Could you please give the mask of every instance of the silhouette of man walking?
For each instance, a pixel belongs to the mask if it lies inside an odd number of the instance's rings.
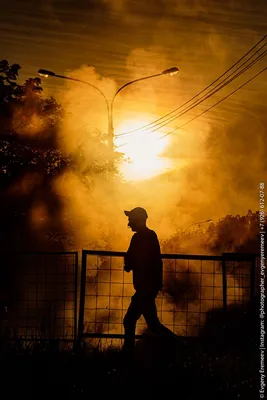
[[[151,331],[159,334],[162,326],[158,318],[155,300],[163,284],[163,268],[161,256],[161,252],[158,238],[155,232],[146,226],[146,221],[148,217],[146,210],[138,206],[130,211],[123,211],[129,220],[128,225],[135,233],[132,237],[128,250],[125,256],[125,261],[124,270],[127,272],[133,271],[133,284],[135,291],[128,309],[123,321],[125,331],[124,350],[133,350],[135,345],[135,334],[136,324],[139,318],[143,315],[150,331]]]

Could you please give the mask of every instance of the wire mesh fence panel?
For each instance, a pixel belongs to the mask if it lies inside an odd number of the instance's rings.
[[[76,335],[77,318],[78,252],[69,253],[1,253],[0,284],[1,324],[4,320],[13,336],[25,338],[46,338],[75,339]],[[242,257],[233,254],[220,256],[173,255],[163,255],[164,284],[156,299],[157,310],[161,322],[176,334],[182,336],[196,336],[205,323],[207,313],[214,309],[222,309],[232,304],[245,304],[253,295],[255,286],[253,265],[257,265],[252,257]],[[80,334],[116,336],[124,334],[123,319],[135,292],[132,282],[132,274],[124,271],[124,253],[88,251],[83,251],[83,255],[80,302]],[[136,335],[142,334],[148,328],[142,315],[137,324]]]
[[[246,270],[245,264],[236,271],[237,277],[233,281],[231,277],[231,267],[227,265],[227,275],[226,284],[229,284],[229,289],[224,287],[222,268],[222,257],[218,256],[168,255],[162,255],[164,275],[164,284],[156,299],[156,305],[160,321],[177,335],[182,336],[196,336],[205,323],[207,314],[211,309],[223,309],[224,305],[223,299],[225,290],[228,297],[227,303],[232,303],[231,293],[238,293],[237,301],[244,301],[248,298],[247,291],[248,284]],[[123,268],[124,264],[123,253],[85,251],[85,275],[84,306],[82,320],[82,335],[89,336],[99,335],[116,337],[124,334],[123,319],[135,291],[132,282],[132,273],[126,273]],[[148,328],[142,315],[137,324],[136,335],[142,334]]]
[[[132,286],[130,274],[126,274],[123,269],[123,257],[88,255],[86,265],[86,285],[84,315],[84,321],[85,331],[88,333],[98,332],[96,333],[119,334],[123,334],[122,320],[134,291]]]
[[[77,272],[78,265],[76,252],[69,253],[1,253],[0,272],[1,288],[0,292],[2,308],[4,307],[5,313],[2,317],[5,321],[11,336],[16,337],[33,339],[46,338],[75,339],[77,328]]]
[[[252,299],[256,293],[257,286],[255,285],[257,274],[256,269],[260,258],[256,255],[247,254],[247,255],[235,253],[224,253],[226,277],[226,288],[227,306],[236,304],[237,305],[246,305],[248,301]]]
[[[205,316],[207,311],[212,308],[222,306],[222,274],[219,260],[205,259],[178,259],[163,259],[164,271],[164,281],[163,292],[161,296],[161,303],[162,323],[172,330],[176,334],[182,336],[197,336],[200,327],[205,323]]]
[[[250,298],[250,268],[251,266],[249,262],[228,261],[226,269],[227,273],[227,305],[233,304],[245,304]]]

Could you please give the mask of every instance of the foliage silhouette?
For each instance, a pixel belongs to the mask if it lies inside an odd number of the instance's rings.
[[[63,122],[66,114],[63,108],[53,97],[45,98],[42,93],[41,81],[39,77],[27,79],[23,84],[18,84],[18,78],[21,67],[17,64],[9,65],[8,60],[1,60],[0,65],[0,189],[1,193],[0,206],[0,215],[1,223],[0,234],[1,240],[0,249],[22,249],[61,250],[74,244],[75,232],[70,233],[63,226],[60,218],[62,207],[62,200],[54,188],[54,180],[68,170],[74,171],[80,180],[90,188],[88,181],[88,175],[93,174],[106,173],[107,165],[89,164],[84,155],[83,143],[80,143],[72,153],[63,153],[58,146]],[[51,222],[49,228],[38,237],[30,229],[31,210],[40,199],[44,202]],[[103,140],[102,136],[99,140]]]

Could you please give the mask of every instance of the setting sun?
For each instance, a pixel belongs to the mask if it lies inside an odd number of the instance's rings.
[[[159,132],[151,132],[148,130],[134,132],[128,135],[119,136],[116,138],[115,145],[119,151],[125,154],[124,162],[120,166],[120,171],[126,180],[145,180],[161,174],[172,168],[172,162],[170,159],[160,156],[169,144],[169,136],[159,140],[163,134]],[[135,120],[133,121],[128,121],[119,125],[117,130],[117,134],[132,131],[147,124],[148,122],[144,120]]]

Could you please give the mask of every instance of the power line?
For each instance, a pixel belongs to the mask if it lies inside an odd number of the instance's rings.
[[[210,107],[191,119],[192,120],[190,120],[164,135],[159,138],[158,140],[160,140],[165,137],[182,128],[197,118],[201,116],[229,97],[233,94],[235,93],[250,82],[257,77],[262,73],[267,70],[267,67],[265,67],[265,68],[248,80],[237,88],[226,96],[214,104]]]
[[[267,54],[266,50],[262,53],[246,67],[241,71],[233,77],[233,79],[227,81],[227,79],[231,77],[234,74],[244,65],[252,58],[264,47],[267,45],[267,43],[266,43],[236,69],[222,81],[219,83],[207,93],[196,100],[182,112],[181,112],[174,116],[169,118],[166,120],[160,123],[153,125],[156,126],[160,125],[158,129],[155,129],[150,132],[151,133],[155,131],[176,119],[182,115],[184,115],[184,113],[189,111],[211,96],[213,94],[214,94],[223,88],[228,84],[238,77],[244,72]],[[222,83],[227,82],[224,84]],[[219,88],[216,90],[214,89]],[[201,101],[199,100],[204,99]],[[191,106],[196,105],[193,107]]]
[[[254,60],[237,73],[230,79],[223,84],[222,84],[225,80],[225,79],[221,82],[219,87],[217,89],[215,88],[219,85],[214,86],[216,87],[208,93],[197,100],[191,105],[186,108],[186,109],[170,119],[170,120],[166,122],[161,124],[162,125],[157,128],[156,128],[148,133],[152,133],[167,125],[174,120],[180,117],[190,111],[197,106],[226,86],[246,71],[263,58],[267,54],[267,50],[266,50],[263,52]],[[229,78],[233,73],[228,76],[228,78]],[[242,64],[243,66],[246,62]],[[235,72],[240,68],[234,71]]]
[[[251,56],[250,56],[248,60],[243,63],[235,70],[229,75],[221,82],[218,84],[211,90],[206,94],[202,96],[198,99],[193,102],[189,107],[188,111],[190,111],[193,107],[192,107],[195,103],[196,105],[200,104],[200,100],[203,99],[203,102],[204,101],[211,96],[207,96],[211,93],[211,95],[215,93],[226,86],[228,84],[239,76],[253,65],[267,54],[267,50],[266,50],[260,54],[260,55],[241,71],[233,77],[233,79],[227,81],[228,77],[229,78],[235,73],[253,57],[264,47],[267,45],[267,42],[266,44],[262,46],[259,50]],[[184,115],[179,113],[177,116],[174,116],[168,119],[170,122],[172,121],[181,115]],[[215,91],[215,90],[218,86],[220,88],[219,89]],[[160,124],[155,124],[155,126],[159,125]],[[227,82],[223,85],[221,85],[225,82]]]
[[[221,103],[223,101],[228,98],[253,80],[261,74],[266,70],[267,70],[267,67],[265,67],[265,68],[241,85],[233,91],[211,106],[210,107],[188,121],[177,127],[171,131],[160,137],[158,140],[160,140],[169,135],[172,134],[179,129],[183,128],[185,126],[191,122],[204,114],[209,111],[217,105]],[[121,147],[122,147],[128,144],[126,143],[125,143],[120,146]]]
[[[204,92],[218,81],[224,76],[232,69],[238,64],[250,53],[262,42],[266,39],[267,35],[266,35],[259,41],[244,55],[221,75],[209,85],[197,94],[183,104],[178,107],[164,116],[144,126],[121,134],[115,135],[115,137],[117,137],[143,130],[149,127],[154,126],[157,122],[162,120],[166,118],[189,103],[197,97]],[[253,54],[253,56],[264,47],[267,44],[265,44]],[[252,56],[251,56],[246,62],[252,57]]]
[[[162,123],[159,127],[152,130],[148,133],[152,133],[158,130],[167,125],[176,119],[180,117],[193,109],[213,95],[226,86],[241,75],[259,61],[264,57],[266,56],[267,52],[267,50],[266,50],[254,60],[247,66],[240,71],[230,79],[227,81],[222,85],[216,89],[217,85],[211,92],[210,90],[209,94],[203,96],[191,105],[177,115],[173,117],[168,121],[164,123]]]
[[[196,100],[184,110],[172,117],[160,123],[156,124],[155,123],[153,127],[158,126],[158,127],[149,132],[151,133],[165,126],[173,121],[179,117],[190,111],[198,105],[203,102],[214,94],[216,93],[230,83],[239,76],[261,59],[267,54],[266,50],[263,52],[254,60],[242,70],[236,74],[235,74],[233,78],[226,80],[228,78],[236,72],[237,72],[240,67],[247,63],[247,61],[253,57],[254,57],[256,53],[252,56],[244,63],[233,72],[219,84],[217,84],[214,88],[204,95],[198,99]],[[182,105],[180,108],[183,107]],[[263,47],[266,45],[262,46]],[[225,82],[224,84],[222,83]]]
[[[171,123],[171,122],[185,114],[203,102],[233,81],[233,80],[237,78],[246,71],[263,58],[267,54],[267,50],[266,50],[260,54],[256,59],[252,61],[240,71],[234,75],[231,79],[228,79],[225,83],[225,79],[218,85],[217,85],[210,91],[205,95],[204,95],[198,99],[191,105],[177,115],[174,116],[169,119],[165,122],[160,124],[161,125],[148,133],[152,133]],[[236,70],[227,77],[228,78],[236,72],[237,72],[239,68]],[[245,65],[248,60],[246,62],[241,65]],[[155,126],[160,125],[156,124]]]

